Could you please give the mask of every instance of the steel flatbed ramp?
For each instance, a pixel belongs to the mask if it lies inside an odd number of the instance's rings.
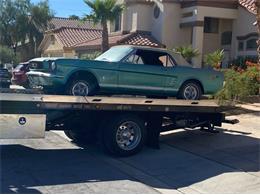
[[[69,109],[76,110],[101,110],[116,111],[120,110],[125,111],[147,111],[170,112],[197,112],[214,113],[219,111],[220,106],[216,104],[213,100],[209,100],[191,101],[187,100],[165,99],[153,99],[130,97],[97,97],[99,96],[88,97],[53,95],[29,94],[23,94],[1,93],[0,100],[2,103],[5,102],[15,103],[30,102],[35,104],[38,108],[46,110],[50,109],[53,110],[65,110]]]

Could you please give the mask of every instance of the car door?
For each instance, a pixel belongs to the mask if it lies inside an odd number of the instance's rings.
[[[125,92],[146,95],[152,95],[163,94],[165,90],[164,91],[166,69],[161,62],[157,63],[155,62],[147,63],[147,59],[152,57],[152,56],[156,55],[156,52],[147,50],[147,51],[143,50],[139,50],[135,50],[120,64],[119,69],[119,76],[118,85],[121,91]],[[146,57],[146,61],[145,63],[144,55],[140,55],[145,52]]]
[[[178,73],[177,68],[177,63],[173,57],[167,53],[163,54],[165,55],[160,56],[160,62],[161,60],[165,68],[165,72],[164,75],[165,77],[164,82],[165,80],[164,87],[165,93],[168,95],[176,95],[176,93],[179,89],[178,88],[179,84],[179,80],[180,76]]]

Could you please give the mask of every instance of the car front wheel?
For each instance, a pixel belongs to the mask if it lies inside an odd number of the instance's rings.
[[[180,99],[193,100],[199,100],[201,98],[202,94],[202,90],[201,88],[197,83],[193,82],[186,82],[188,83],[184,83],[179,92],[178,98],[179,97]]]
[[[81,79],[77,80],[74,80],[70,82],[67,88],[67,92],[69,95],[78,96],[88,96],[95,95],[96,89],[97,89],[97,85],[94,81],[88,80]]]

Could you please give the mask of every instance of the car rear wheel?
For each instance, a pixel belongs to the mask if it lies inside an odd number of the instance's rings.
[[[201,98],[202,94],[202,90],[200,86],[200,85],[195,82],[186,82],[188,83],[184,83],[179,92],[178,98],[182,99],[191,100],[197,100]]]
[[[70,82],[69,83],[67,89],[67,94],[75,96],[88,96],[95,95],[95,94],[97,90],[97,83],[95,81],[82,79],[76,79],[78,80],[73,80]]]

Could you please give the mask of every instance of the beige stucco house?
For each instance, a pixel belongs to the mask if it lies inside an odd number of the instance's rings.
[[[191,45],[199,50],[200,56],[192,60],[194,64],[199,67],[203,64],[203,56],[218,49],[224,49],[225,53],[225,63],[239,56],[256,56],[256,41],[258,38],[257,29],[253,24],[256,19],[254,13],[247,10],[245,7],[253,3],[254,0],[118,0],[118,3],[123,3],[127,6],[122,15],[114,22],[109,24],[109,31],[110,35],[109,39],[110,45],[125,44],[132,44],[172,48],[179,46]],[[92,52],[100,49],[101,39],[101,34],[100,27],[95,27],[89,24],[85,26],[75,26],[75,22],[69,21],[73,24],[68,25],[60,21],[56,21],[59,25],[46,33],[43,41],[40,47],[43,56],[75,56],[80,57],[81,54]]]
[[[101,50],[102,35],[102,31],[100,25],[95,25],[90,20],[84,23],[81,21],[73,19],[54,17],[49,23],[49,30],[44,33],[44,37],[38,49],[41,51],[41,57],[81,57],[87,54],[93,53]],[[124,32],[118,31],[110,34],[109,39],[110,46],[121,44],[126,44],[147,46],[156,47],[165,47],[151,35],[151,32]]]
[[[201,67],[203,55],[218,49],[224,49],[226,62],[239,56],[256,56],[256,40],[258,39],[257,28],[253,24],[256,20],[255,14],[248,11],[245,7],[253,3],[254,0],[118,0],[119,3],[126,3],[126,8],[117,25],[110,25],[110,32],[116,31],[127,32],[144,31],[151,32],[151,35],[168,48],[173,48],[178,46],[191,45],[199,50],[201,54],[198,58],[194,59],[194,64]]]

